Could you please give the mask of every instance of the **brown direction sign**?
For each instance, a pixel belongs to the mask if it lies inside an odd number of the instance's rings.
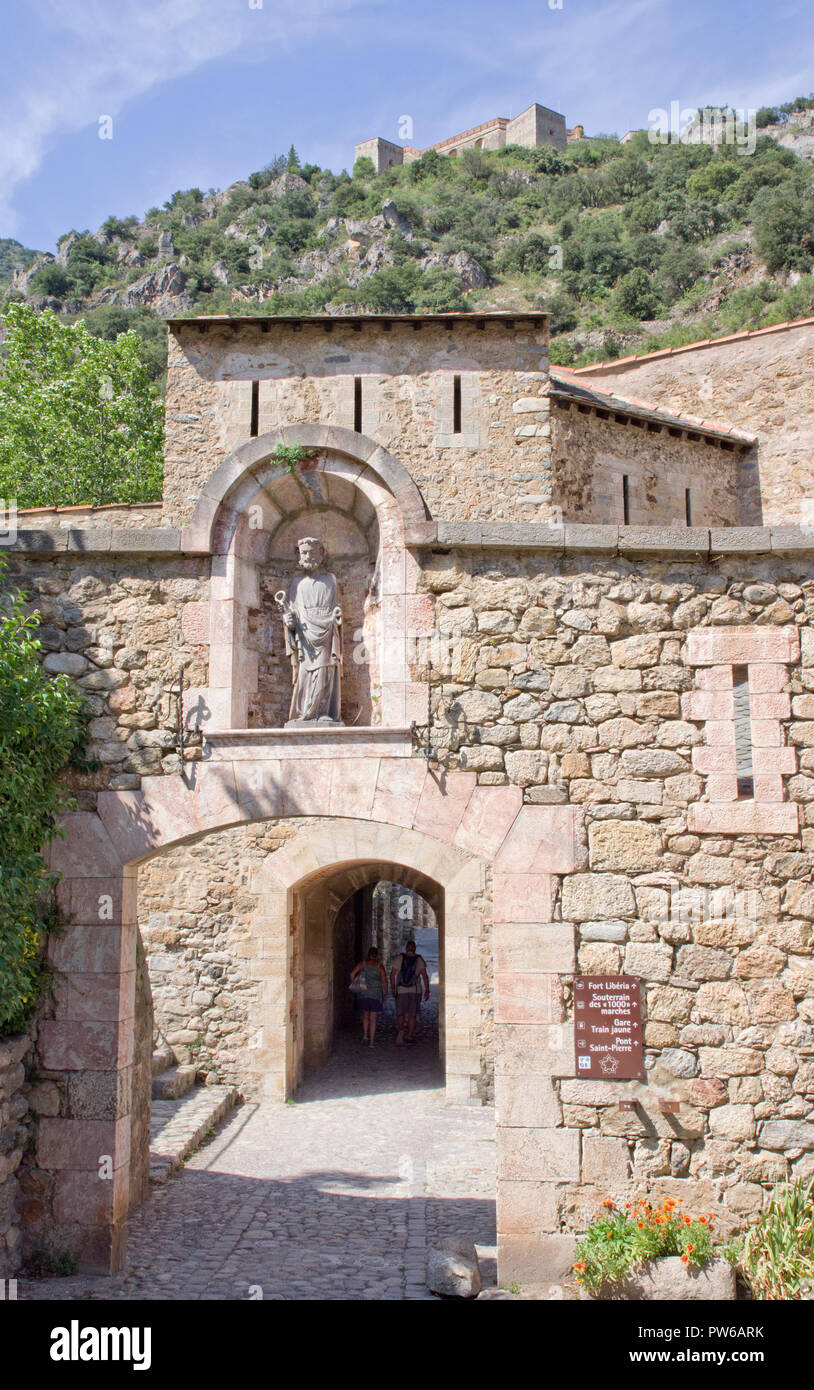
[[[575,977],[574,986],[576,1076],[580,1078],[599,1078],[607,1080],[644,1079],[640,984],[638,977],[622,975],[605,976],[586,975]]]

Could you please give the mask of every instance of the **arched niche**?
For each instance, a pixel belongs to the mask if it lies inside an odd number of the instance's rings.
[[[219,505],[211,529],[210,671],[207,701],[210,727],[225,730],[280,728],[287,718],[292,674],[284,649],[282,625],[273,594],[287,588],[297,568],[296,541],[305,535],[316,535],[326,544],[326,565],[336,573],[342,596],[345,637],[342,713],[345,725],[358,727],[401,727],[422,713],[426,698],[422,688],[407,684],[408,604],[416,589],[417,567],[404,546],[404,522],[400,501],[372,465],[331,447],[318,450],[292,471],[270,457],[247,468]]]

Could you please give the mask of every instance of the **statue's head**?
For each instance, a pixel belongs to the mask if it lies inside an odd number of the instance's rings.
[[[297,545],[300,565],[306,570],[312,570],[316,568],[322,563],[325,553],[325,548],[322,542],[316,537],[304,537],[298,541]]]

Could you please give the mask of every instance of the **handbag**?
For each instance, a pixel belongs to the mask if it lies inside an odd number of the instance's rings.
[[[355,978],[350,983],[349,987],[351,992],[358,995],[362,995],[366,993],[367,988],[364,967]]]

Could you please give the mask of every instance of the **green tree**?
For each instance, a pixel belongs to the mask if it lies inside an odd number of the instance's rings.
[[[754,228],[756,249],[765,261],[770,274],[785,269],[810,269],[814,258],[814,201],[809,197],[801,201],[798,189],[790,182],[774,190],[764,190],[755,200]]]
[[[372,159],[368,156],[360,156],[355,161],[353,167],[353,178],[362,181],[369,179],[375,176],[376,170]]]
[[[151,501],[161,496],[163,408],[149,374],[138,336],[133,331],[122,334],[112,342],[91,335],[83,321],[65,325],[50,310],[39,313],[22,304],[11,304],[3,320],[6,332],[0,383],[0,496],[16,499],[18,507]]]
[[[650,277],[643,267],[635,267],[620,278],[616,287],[614,295],[617,306],[623,313],[639,319],[652,319],[658,310],[658,298],[654,291]]]
[[[63,799],[57,777],[81,738],[80,697],[65,676],[49,677],[42,668],[37,637],[39,615],[26,615],[20,595],[11,594],[0,611],[0,767],[0,839],[2,862],[0,877],[0,1037],[22,1030],[33,1009],[40,986],[42,970],[41,940],[52,916],[49,901],[54,881],[43,861],[42,850],[54,832]]]

